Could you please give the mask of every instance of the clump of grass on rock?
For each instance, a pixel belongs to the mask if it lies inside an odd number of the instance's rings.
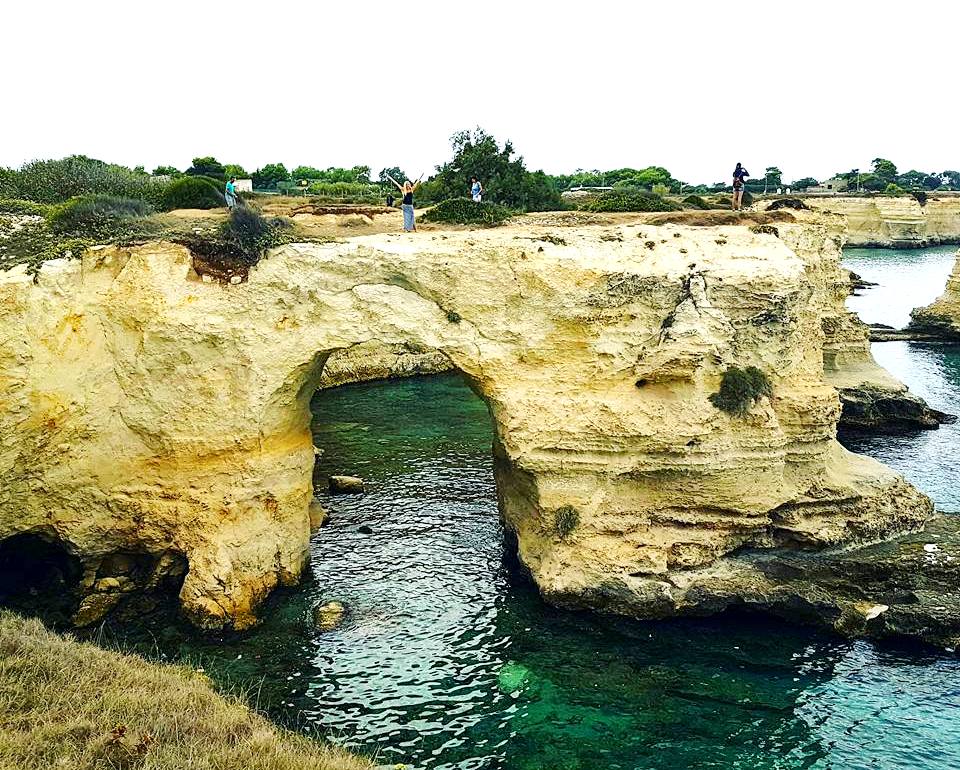
[[[660,212],[681,210],[681,206],[654,193],[641,190],[613,190],[604,193],[586,202],[581,206],[582,210],[599,213],[632,212]]]
[[[249,205],[241,205],[232,210],[229,218],[212,232],[177,239],[176,241],[189,248],[194,257],[194,262],[198,272],[212,275],[223,280],[228,280],[236,275],[246,277],[250,268],[257,264],[268,249],[291,242],[295,238],[290,221],[279,217],[264,217],[258,209]]]
[[[206,677],[186,667],[155,664],[133,655],[123,655],[65,639],[45,630],[41,624],[4,611],[0,615],[0,767],[36,770],[265,770],[370,770],[372,763],[341,750],[280,729],[252,711],[239,697],[217,695]]]
[[[573,531],[578,526],[580,519],[579,512],[573,506],[565,505],[556,510],[554,517],[554,528],[557,535],[561,540],[565,540]]]
[[[498,204],[486,201],[478,203],[466,198],[456,198],[442,201],[425,213],[422,218],[425,221],[450,224],[477,225],[485,227],[494,227],[502,224],[512,216],[511,210]]]
[[[719,391],[709,397],[712,404],[718,409],[734,416],[743,417],[762,396],[770,397],[772,393],[772,386],[766,374],[756,367],[749,366],[743,369],[736,367],[729,367],[723,374]]]

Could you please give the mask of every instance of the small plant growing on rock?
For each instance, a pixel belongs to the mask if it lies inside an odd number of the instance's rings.
[[[557,535],[561,540],[565,540],[578,525],[580,518],[577,509],[569,505],[558,508],[554,515],[554,528]]]
[[[759,234],[770,234],[776,237],[779,237],[779,231],[775,226],[767,224],[759,224],[761,225],[756,225],[750,228],[752,233]]]
[[[729,414],[741,417],[747,414],[751,406],[764,396],[768,397],[772,396],[772,386],[766,374],[756,367],[750,365],[744,369],[736,367],[729,367],[723,374],[719,391],[709,397],[710,402],[717,408]]]

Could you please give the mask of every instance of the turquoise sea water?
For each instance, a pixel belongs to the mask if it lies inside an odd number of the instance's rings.
[[[845,252],[844,264],[865,279],[879,284],[848,299],[848,307],[857,312],[864,321],[902,328],[908,323],[910,309],[930,303],[941,294],[953,264],[956,246],[918,250],[853,249]],[[939,430],[885,436],[845,435],[841,438],[850,449],[873,456],[901,472],[912,482],[932,497],[940,510],[960,513],[960,424],[942,425]],[[960,416],[960,346],[909,342],[884,342],[871,345],[875,360],[935,408]]]

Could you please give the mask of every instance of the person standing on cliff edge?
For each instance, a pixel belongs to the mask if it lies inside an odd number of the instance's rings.
[[[733,173],[733,210],[741,210],[745,178],[749,176],[749,172],[738,162]]]
[[[396,185],[403,195],[401,207],[403,218],[403,228],[404,232],[416,232],[413,194],[420,183],[420,179],[411,183],[408,179],[402,185],[387,174],[387,178]]]
[[[230,177],[229,181],[226,183],[224,196],[228,209],[231,210],[237,206],[237,198],[235,185],[236,177]]]

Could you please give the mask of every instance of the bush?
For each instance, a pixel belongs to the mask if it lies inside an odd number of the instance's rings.
[[[0,178],[0,195],[43,203],[59,203],[77,196],[92,194],[104,194],[156,202],[165,184],[155,178],[124,167],[81,156],[71,156],[60,160],[35,161],[25,164],[19,170],[4,170]]]
[[[754,366],[749,366],[744,369],[733,367],[728,368],[723,375],[719,392],[711,395],[708,399],[716,408],[735,416],[744,416],[752,405],[762,397],[772,395],[772,386],[766,374]]]
[[[554,515],[554,528],[557,535],[561,540],[565,540],[577,526],[580,518],[577,509],[569,505],[558,508]]]
[[[681,206],[651,192],[635,190],[613,190],[602,194],[597,197],[582,204],[581,210],[599,213],[606,212],[660,212],[681,210]]]
[[[498,204],[487,202],[476,203],[469,199],[463,198],[456,198],[443,201],[425,213],[423,217],[424,221],[453,224],[476,225],[487,227],[494,227],[502,224],[512,216],[512,212],[505,207]]]
[[[748,207],[752,205],[754,201],[754,197],[749,190],[744,190],[741,201],[743,207]]]
[[[781,198],[776,199],[767,206],[766,211],[770,212],[782,209],[806,210],[810,210],[808,206],[799,198]]]
[[[683,204],[691,208],[702,210],[706,210],[710,209],[710,205],[699,195],[689,195],[682,200]]]
[[[905,192],[903,188],[898,185],[894,183],[890,183],[885,186],[884,193],[886,194],[897,195],[902,194]]]
[[[160,199],[160,208],[165,211],[177,209],[209,209],[221,207],[225,204],[225,200],[216,183],[212,180],[199,176],[185,176],[174,180],[167,185]]]
[[[56,233],[98,237],[111,237],[118,233],[118,226],[125,220],[143,217],[153,213],[153,208],[145,201],[106,195],[87,195],[74,198],[52,208],[48,216],[48,222],[52,231]]]
[[[0,199],[0,213],[19,215],[42,216],[46,216],[47,210],[46,206],[31,201],[19,199]]]

